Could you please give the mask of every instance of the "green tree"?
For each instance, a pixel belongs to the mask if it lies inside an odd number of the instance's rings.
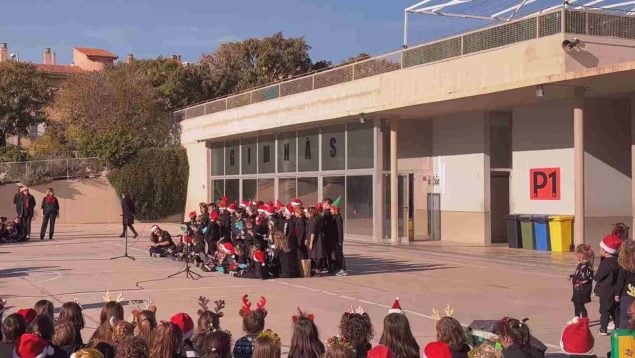
[[[306,43],[304,37],[292,38],[286,38],[279,32],[271,36],[260,39],[252,38],[237,42],[230,42],[222,43],[218,49],[212,53],[205,54],[200,58],[200,63],[203,68],[206,88],[212,88],[211,96],[219,96],[226,95],[252,87],[277,81],[310,71],[312,67],[312,62],[309,55],[310,46]]]
[[[31,126],[44,122],[46,118],[45,109],[50,102],[52,93],[44,77],[34,65],[20,62],[7,61],[0,63],[0,147],[6,146],[6,135],[26,135]]]

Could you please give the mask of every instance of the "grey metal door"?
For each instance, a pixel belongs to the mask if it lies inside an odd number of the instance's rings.
[[[427,196],[428,220],[428,229],[429,235],[431,240],[437,240],[437,241],[441,239],[441,232],[440,201],[440,194],[436,193],[428,193]]]

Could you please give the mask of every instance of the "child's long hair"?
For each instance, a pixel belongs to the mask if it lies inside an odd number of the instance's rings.
[[[281,250],[281,251],[286,253],[290,252],[288,243],[287,239],[283,233],[283,232],[278,230],[274,233],[273,238],[273,242],[276,248],[276,250]]]
[[[152,358],[171,358],[181,353],[183,334],[180,328],[176,325],[170,322],[163,322],[158,325],[153,335],[153,340],[151,345],[150,354]]]
[[[384,318],[384,329],[380,340],[380,344],[384,345],[391,349],[395,355],[395,357],[406,358],[420,358],[420,348],[415,339],[411,331],[408,319],[402,313],[391,313]]]
[[[266,331],[260,334],[254,341],[253,358],[281,358],[281,343],[280,339],[277,334],[276,334],[270,330],[266,330]]]
[[[75,340],[76,332],[75,328],[70,322],[66,321],[60,321],[56,322],[54,328],[54,333],[51,342],[52,343],[60,347],[65,346],[72,344]]]
[[[618,263],[620,267],[629,272],[635,272],[635,240],[629,239],[624,241],[620,246],[618,256]]]
[[[8,343],[14,343],[26,332],[27,326],[26,322],[23,316],[15,313],[6,317],[2,323],[2,330],[3,342]]]
[[[124,313],[123,306],[118,302],[110,301],[105,304],[100,313],[100,324],[91,337],[90,341],[101,342],[112,344],[113,325],[117,322],[124,319]]]
[[[62,307],[57,320],[68,322],[74,327],[76,331],[80,331],[84,328],[85,324],[81,306],[75,302],[67,302],[62,305]]]
[[[519,345],[523,350],[527,351],[531,348],[530,343],[531,336],[529,328],[526,323],[527,319],[523,319],[522,321],[512,318],[506,317],[501,320],[500,326],[501,330],[501,338],[503,339],[508,338],[511,342],[511,343]]]
[[[128,337],[118,344],[116,348],[116,358],[150,358],[149,349],[147,344],[142,338],[138,337]]]
[[[438,321],[436,325],[437,335],[437,340],[446,343],[453,350],[460,350],[466,342],[466,337],[463,328],[459,322],[455,319],[451,317],[443,317]]]
[[[615,224],[613,229],[611,233],[621,239],[623,241],[628,239],[629,233],[629,227],[622,223],[617,223],[618,224]]]
[[[582,260],[588,262],[592,267],[594,263],[594,253],[590,245],[586,244],[580,244],[576,246],[575,250],[576,256],[580,257]]]
[[[136,315],[135,318],[136,325],[138,332],[137,336],[143,338],[150,347],[153,343],[153,336],[157,327],[156,315],[154,311],[148,310],[143,310]]]
[[[243,321],[243,331],[248,335],[256,335],[260,333],[264,330],[265,324],[265,319],[267,315],[267,311],[263,309],[256,309],[242,315]]]
[[[45,315],[49,316],[53,321],[54,319],[54,307],[52,302],[48,300],[38,300],[34,306],[34,310],[35,310],[37,315]]]
[[[29,329],[31,333],[39,336],[45,340],[49,342],[52,340],[55,328],[54,327],[54,321],[47,315],[39,315],[31,325]]]
[[[225,331],[215,330],[206,335],[204,343],[201,352],[204,354],[201,356],[208,358],[227,358],[231,357],[231,334]]]
[[[355,358],[356,356],[350,343],[346,338],[336,337],[332,337],[327,340],[327,344],[326,353],[323,358]]]
[[[300,316],[295,325],[288,357],[291,358],[320,358],[325,352],[324,344],[320,341],[318,329],[312,320],[304,316]]]
[[[114,344],[119,344],[128,338],[134,336],[134,332],[135,324],[123,320],[118,322],[117,322],[113,328],[113,332],[112,339]]]
[[[365,312],[361,314],[355,313],[345,312],[342,316],[340,323],[340,335],[346,338],[355,349],[359,351],[361,350],[366,351],[370,349],[371,345],[370,343],[374,336],[373,327],[369,315]]]

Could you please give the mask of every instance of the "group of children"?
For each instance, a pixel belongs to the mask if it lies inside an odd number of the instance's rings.
[[[289,278],[331,273],[340,276],[348,275],[343,252],[343,219],[340,213],[341,198],[332,201],[329,197],[318,204],[306,207],[298,197],[285,206],[280,201],[267,203],[246,201],[238,205],[224,197],[217,203],[200,203],[199,210],[189,213],[189,222],[181,227],[182,233],[174,238],[155,224],[151,229],[151,243],[148,247],[150,256],[192,260],[205,271],[217,271],[241,277],[266,279],[273,277]]]
[[[6,317],[2,323],[1,357],[36,358],[183,358],[190,357],[213,358],[280,358],[283,352],[281,337],[267,328],[267,300],[262,296],[254,306],[247,295],[242,296],[241,308],[238,313],[242,322],[244,336],[234,340],[230,332],[222,328],[221,320],[224,316],[225,301],[221,300],[214,301],[214,307],[210,309],[210,300],[199,296],[196,322],[185,312],[175,314],[167,321],[157,319],[157,307],[150,301],[135,301],[129,320],[124,319],[123,295],[112,298],[108,292],[104,298],[105,302],[100,314],[98,327],[85,345],[82,336],[84,320],[81,306],[77,301],[63,304],[56,319],[51,301],[41,300],[32,308],[22,309]],[[469,336],[459,322],[451,316],[454,310],[446,308],[446,317],[441,317],[435,309],[436,339],[421,349],[411,330],[409,321],[397,298],[383,321],[383,331],[377,345],[373,346],[374,331],[370,316],[360,307],[346,309],[341,316],[338,335],[322,341],[316,323],[318,317],[299,308],[290,318],[294,333],[288,342],[288,358],[368,358],[533,357],[544,357],[544,350],[535,345],[526,322],[507,317],[495,323],[496,344],[483,343],[477,347],[469,340]],[[572,346],[576,345],[576,337],[572,336]],[[574,326],[571,332],[580,331]]]

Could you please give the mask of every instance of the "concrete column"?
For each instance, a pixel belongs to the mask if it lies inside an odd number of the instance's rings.
[[[398,158],[398,123],[396,118],[393,118],[390,123],[390,195],[391,227],[391,243],[399,243],[398,220],[398,164],[397,166]]]
[[[381,242],[383,238],[384,212],[384,186],[383,173],[384,165],[383,136],[381,124],[382,120],[378,118],[374,120],[374,133],[373,137],[375,150],[374,157],[373,184],[373,240],[376,242]]]
[[[583,106],[584,102],[582,96],[578,95],[573,109],[574,131],[574,195],[575,211],[574,234],[574,241],[575,245],[584,243],[584,221],[585,217],[584,186],[584,111]]]

